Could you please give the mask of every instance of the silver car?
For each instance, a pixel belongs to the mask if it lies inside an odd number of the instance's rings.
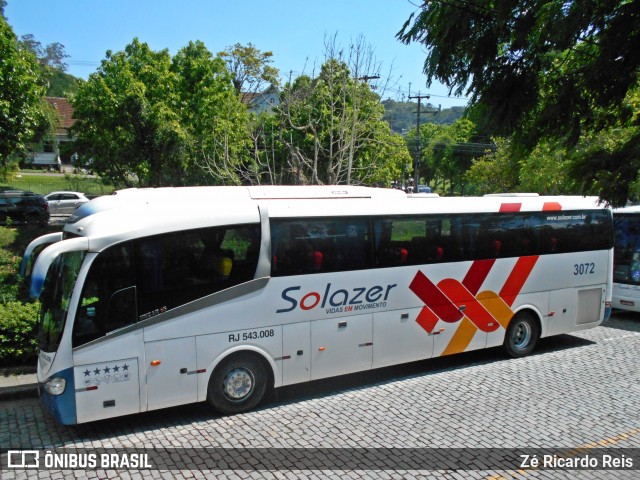
[[[83,193],[70,191],[55,191],[57,192],[52,192],[45,196],[45,198],[49,206],[49,211],[51,215],[71,215],[77,207],[89,201],[89,200]]]

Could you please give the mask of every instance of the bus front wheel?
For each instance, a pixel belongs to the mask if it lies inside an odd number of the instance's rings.
[[[528,312],[520,312],[511,320],[507,329],[503,345],[505,351],[510,357],[515,358],[523,357],[530,354],[536,346],[540,333],[538,323],[532,314]]]
[[[223,360],[214,371],[209,382],[208,391],[208,400],[214,409],[223,414],[234,414],[250,410],[257,406],[264,397],[267,387],[267,373],[264,363],[254,355],[248,354],[238,354]]]

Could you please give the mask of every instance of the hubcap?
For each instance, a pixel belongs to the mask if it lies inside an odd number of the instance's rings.
[[[532,333],[531,326],[526,322],[520,322],[515,328],[511,338],[514,347],[518,349],[525,349],[529,344],[531,339]]]
[[[254,378],[252,372],[244,368],[236,368],[229,371],[226,375],[223,382],[223,391],[230,400],[237,401],[244,399],[252,392],[254,385]]]

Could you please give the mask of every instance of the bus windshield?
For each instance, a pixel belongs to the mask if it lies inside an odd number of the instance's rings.
[[[640,285],[640,216],[636,215],[624,215],[617,214],[614,218],[615,244],[614,249],[614,282],[618,283]]]
[[[46,277],[41,298],[42,303],[39,323],[38,336],[40,350],[46,352],[55,352],[58,348],[62,335],[73,289],[77,279],[80,268],[86,255],[86,251],[72,251],[62,253],[55,259],[50,268]]]

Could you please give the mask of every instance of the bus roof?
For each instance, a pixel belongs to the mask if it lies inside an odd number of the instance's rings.
[[[172,187],[150,188],[133,188],[115,191],[112,195],[99,197],[79,207],[68,220],[66,224],[73,224],[84,218],[103,211],[122,208],[129,209],[134,205],[147,205],[156,204],[161,205],[190,202],[210,202],[219,201],[230,202],[271,199],[334,199],[357,198],[402,198],[407,196],[403,191],[394,189],[352,186],[216,186],[214,187]]]
[[[91,237],[90,250],[97,251],[121,240],[173,231],[229,224],[258,223],[262,212],[274,218],[425,214],[539,211],[557,212],[561,211],[600,208],[597,197],[560,196],[548,197],[442,197],[408,195],[399,190],[348,186],[280,187],[196,187],[145,189],[133,189],[118,191],[115,195],[98,198],[81,206],[64,227],[65,232],[78,236]]]
[[[613,213],[616,214],[640,214],[640,205],[629,205],[631,206],[622,207],[613,209]]]
[[[267,185],[263,186],[219,186],[185,187],[133,188],[116,191],[113,196],[151,200],[174,200],[176,195],[182,198],[189,198],[193,196],[226,197],[243,198],[256,200],[263,199],[307,199],[314,198],[318,199],[345,198],[397,198],[406,197],[405,193],[401,190],[385,188],[379,188],[360,186],[338,185],[309,186],[291,185],[278,186],[274,185]]]

